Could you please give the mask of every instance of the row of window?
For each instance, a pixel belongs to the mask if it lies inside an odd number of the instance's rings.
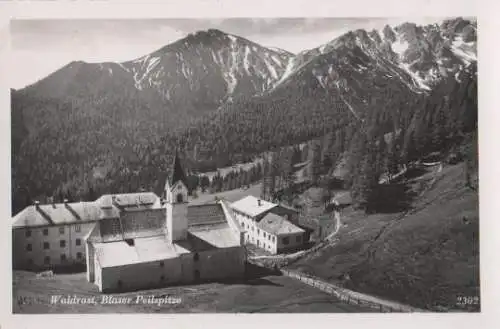
[[[43,245],[43,249],[46,250],[50,249],[50,243],[48,242],[44,242]],[[61,248],[65,248],[66,246],[66,241],[61,239],[59,244]],[[75,245],[77,246],[81,246],[81,239],[76,239],[75,241]],[[28,251],[32,251],[32,244],[27,244],[26,246],[26,250]]]
[[[49,256],[45,256],[44,259],[44,265],[50,265],[51,263],[51,257]],[[60,257],[60,262],[63,263],[67,261],[67,255],[65,254],[61,254]],[[76,258],[79,260],[83,259],[83,255],[81,252],[77,252],[76,254]],[[28,259],[28,263],[29,265],[33,265],[33,259]]]
[[[275,242],[275,236],[273,236],[270,234],[262,230],[262,234],[264,238],[269,240],[270,241]],[[252,232],[255,232],[255,227],[248,224],[245,225],[245,224],[242,220],[241,225],[242,227],[247,229],[251,229]],[[258,227],[257,229],[257,235],[261,235],[261,231]]]
[[[30,237],[32,236],[32,232],[30,229],[26,229],[25,232],[25,237]],[[65,226],[61,226],[60,228],[59,226],[59,234],[64,234],[65,232]],[[75,232],[81,232],[81,225],[77,224],[76,226],[75,224]],[[43,231],[42,230],[44,236],[48,236],[49,232],[49,230],[48,228],[44,228]]]

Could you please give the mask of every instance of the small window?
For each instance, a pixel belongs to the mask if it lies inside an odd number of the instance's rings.
[[[164,267],[164,262],[162,261],[160,261],[159,264],[160,267]]]
[[[46,228],[44,229],[43,230],[43,234],[44,236],[48,236],[48,229]]]
[[[45,256],[44,259],[44,263],[45,265],[49,265],[50,263],[50,257],[49,256]]]
[[[32,251],[32,244],[27,244],[26,249],[28,251]]]
[[[260,247],[260,242],[261,241],[257,240],[257,246]]]
[[[31,237],[32,233],[30,229],[27,229],[25,232],[25,237]]]
[[[46,250],[50,249],[50,246],[48,242],[44,242],[43,245],[44,250]]]
[[[60,234],[64,234],[65,229],[63,225],[62,227],[59,227],[59,232]]]
[[[79,224],[75,225],[75,232],[81,232],[81,226],[82,225]]]
[[[61,263],[67,262],[66,261],[67,259],[66,254],[61,254],[60,257]]]
[[[284,237],[283,240],[282,239],[284,245],[288,245],[290,241],[289,242],[289,237]]]
[[[60,246],[61,248],[65,248],[66,246],[66,241],[64,240],[60,240]]]
[[[78,238],[75,240],[76,246],[80,246],[81,244],[81,239]]]
[[[194,261],[198,261],[199,259],[199,254],[198,253],[194,253],[193,259]]]
[[[260,229],[257,229],[257,235],[260,235]]]
[[[78,260],[82,259],[82,255],[83,256],[81,252],[77,252],[76,256]]]
[[[266,232],[263,232],[263,237],[266,238],[267,237]]]

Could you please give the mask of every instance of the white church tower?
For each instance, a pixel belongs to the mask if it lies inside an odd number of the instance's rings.
[[[168,236],[169,236],[171,242],[185,240],[187,237],[188,222],[187,218],[188,196],[187,181],[186,176],[180,162],[177,152],[175,153],[174,165],[172,173],[167,179],[165,185],[164,196],[166,204],[166,216]]]

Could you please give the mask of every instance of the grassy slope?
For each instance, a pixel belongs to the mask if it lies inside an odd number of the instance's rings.
[[[479,243],[478,194],[464,186],[463,163],[458,165],[446,167],[439,173],[433,186],[413,202],[413,209],[410,213],[366,215],[348,208],[343,211],[342,218],[343,226],[339,232],[335,243],[299,261],[291,266],[358,291],[372,294],[417,306],[436,310],[443,309],[460,309],[464,307],[457,305],[457,296],[479,296]],[[479,305],[472,305],[467,310],[478,310]],[[464,223],[463,216],[467,217],[468,223]],[[348,273],[348,279],[343,278]]]
[[[13,313],[20,313],[188,313],[213,312],[230,313],[238,312],[251,313],[284,312],[319,312],[323,313],[336,312],[374,312],[359,306],[343,304],[333,297],[316,289],[291,278],[280,276],[268,276],[231,284],[213,283],[148,290],[132,293],[112,294],[116,297],[131,297],[135,300],[138,295],[149,296],[153,295],[158,297],[165,295],[181,299],[181,303],[168,305],[115,305],[99,303],[101,296],[94,285],[87,282],[84,273],[76,274],[57,275],[51,278],[37,278],[33,273],[25,272],[14,272],[13,301]],[[59,295],[84,297],[97,296],[98,305],[78,305],[50,304],[50,295]],[[32,303],[17,303],[21,298]]]

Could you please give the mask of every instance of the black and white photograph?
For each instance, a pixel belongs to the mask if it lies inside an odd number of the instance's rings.
[[[277,17],[175,18],[11,19],[9,29],[12,72],[10,82],[11,214],[12,314],[129,313],[481,313],[479,220],[477,25],[476,16],[346,17]]]

